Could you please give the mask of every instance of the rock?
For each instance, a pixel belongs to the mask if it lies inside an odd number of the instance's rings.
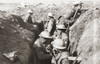
[[[7,53],[3,53],[3,55],[7,58],[12,61],[16,61],[17,55],[16,56],[17,51],[12,51],[14,52]]]

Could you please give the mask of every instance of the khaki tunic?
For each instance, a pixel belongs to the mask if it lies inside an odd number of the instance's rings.
[[[51,64],[51,55],[47,52],[45,47],[44,47],[40,44],[41,42],[38,38],[34,44],[33,45],[34,60],[34,64]]]
[[[61,33],[61,35],[58,35],[56,31],[53,36],[55,38],[59,38],[63,39],[67,47],[68,43],[68,37],[67,33],[63,33],[65,32]]]
[[[63,16],[60,18],[58,24],[64,24],[67,28],[68,24],[73,24],[78,17],[79,19],[79,17],[81,14],[81,8],[79,7],[72,7],[74,8],[67,9],[65,15],[65,17]]]
[[[50,19],[46,24],[47,29],[46,27],[47,31],[51,34],[49,35],[53,35],[53,34],[56,28],[56,20],[54,19]]]
[[[52,64],[70,64],[68,59],[69,53],[67,52],[62,52],[60,53],[59,53],[52,57],[52,62],[51,60]]]

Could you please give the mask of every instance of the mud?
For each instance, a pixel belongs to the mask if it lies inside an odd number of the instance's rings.
[[[59,5],[59,6],[55,4],[51,5],[37,4],[39,5],[31,5],[24,7],[26,8],[19,7],[15,9],[7,11],[0,11],[0,64],[32,64],[32,46],[33,42],[38,38],[38,34],[43,30],[43,25],[41,21],[49,20],[47,18],[47,13],[51,11],[54,13],[56,19],[60,16],[66,13],[65,9],[66,10],[72,6],[71,4],[63,4]],[[93,60],[94,55],[93,41],[94,37],[93,32],[94,31],[93,28],[94,23],[93,20],[94,18],[93,13],[93,9],[90,9],[92,7],[91,5],[86,3],[88,5],[83,7],[89,7],[89,9],[89,10],[80,16],[80,17],[74,25],[72,31],[70,33],[70,37],[71,35],[70,41],[72,46],[71,49],[71,53],[73,53],[77,51],[79,54],[82,49],[82,53],[79,55],[83,57],[81,64],[92,64],[92,62],[89,62]],[[33,22],[39,27],[37,28],[36,28],[30,24],[26,23],[24,23],[25,15],[27,15],[27,11],[30,7],[33,11],[34,12],[32,18]],[[18,51],[18,58],[20,59],[15,62],[13,62],[3,56],[3,52],[4,53],[12,52],[13,51]],[[99,57],[99,52],[98,53],[94,53],[97,54],[98,54]],[[98,45],[98,50],[99,51],[99,47]],[[97,35],[99,34],[98,32]],[[98,60],[97,62],[99,62]]]

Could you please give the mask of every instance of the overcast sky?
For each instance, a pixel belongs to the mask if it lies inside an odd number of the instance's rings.
[[[31,3],[62,3],[62,2],[67,2],[67,1],[79,1],[79,0],[0,0],[0,3],[18,3],[18,2],[31,2]],[[97,1],[97,0],[82,0],[82,1]],[[98,0],[99,1],[99,0]]]

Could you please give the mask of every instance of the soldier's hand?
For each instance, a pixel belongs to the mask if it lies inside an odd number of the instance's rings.
[[[71,27],[69,29],[71,32],[73,28]]]
[[[56,64],[56,60],[53,56],[51,62],[52,64]]]

